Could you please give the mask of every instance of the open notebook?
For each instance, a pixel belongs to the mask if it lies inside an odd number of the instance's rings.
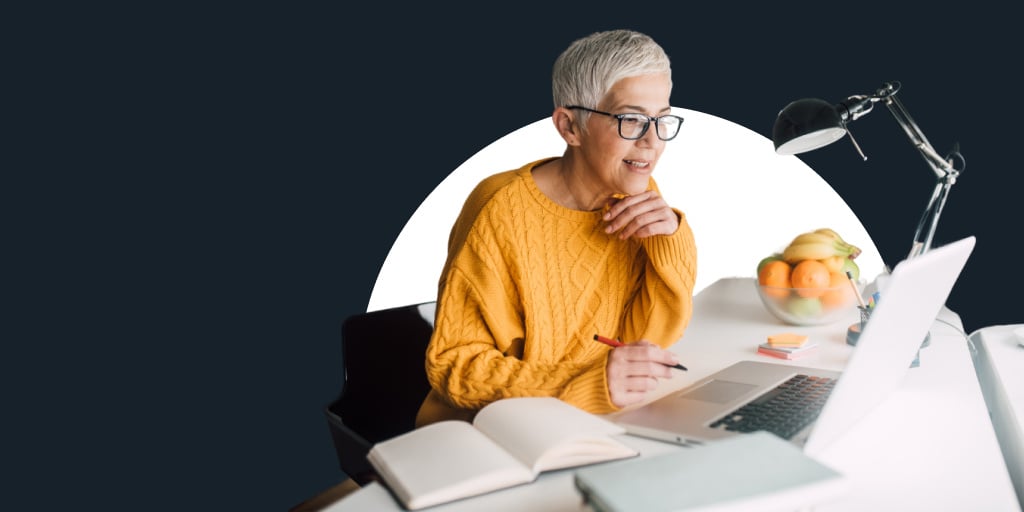
[[[639,452],[615,437],[625,432],[622,427],[553,397],[515,397],[495,401],[481,409],[472,422],[450,420],[427,425],[376,444],[370,450],[367,458],[394,496],[410,511],[531,482],[542,472],[638,456]]]
[[[802,447],[805,453],[814,455],[840,436],[899,386],[974,248],[975,240],[973,236],[931,250],[922,255],[900,262],[889,276],[881,292],[884,298],[874,309],[843,372],[757,361],[741,361],[719,371],[687,388],[620,415],[614,420],[632,434],[682,444],[697,443],[765,429]],[[818,400],[789,421],[751,421],[767,410],[777,411],[801,396],[811,395]]]

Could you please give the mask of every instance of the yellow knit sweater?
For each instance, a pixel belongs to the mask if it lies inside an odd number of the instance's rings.
[[[645,339],[666,348],[680,339],[692,313],[692,297],[696,268],[696,249],[693,234],[680,211],[680,227],[673,235],[623,241],[603,231],[602,211],[587,212],[568,209],[551,201],[537,188],[530,171],[547,159],[485,178],[468,197],[450,235],[447,260],[440,279],[435,328],[426,356],[426,371],[432,390],[420,411],[418,425],[451,418],[468,419],[483,406],[500,398],[523,396],[554,396],[592,413],[603,414],[617,410],[608,397],[605,368],[609,347],[593,340],[594,333],[630,342]]]

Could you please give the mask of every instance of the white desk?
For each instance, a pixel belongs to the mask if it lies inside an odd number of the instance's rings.
[[[944,308],[931,331],[931,345],[921,351],[921,367],[911,369],[900,389],[818,457],[850,478],[854,490],[847,499],[814,510],[860,511],[869,510],[951,510],[1020,511],[981,392],[958,316]],[[783,325],[763,309],[750,278],[728,278],[715,282],[695,297],[693,319],[682,340],[672,348],[691,371],[678,373],[673,379],[662,381],[654,396],[660,396],[684,387],[737,360],[756,359],[788,364],[784,361],[755,354],[756,346],[769,334],[788,331],[806,334],[821,344],[817,353],[792,364],[841,369],[853,348],[845,344],[845,328],[856,320],[857,312],[853,310],[849,319],[828,326],[798,327]],[[573,485],[571,469],[544,474],[534,483],[432,508],[431,512],[468,511],[588,511]],[[380,484],[369,484],[326,509],[334,512],[372,510],[403,510]],[[647,456],[678,449],[673,445],[631,436],[621,437]]]
[[[1024,324],[985,327],[974,332],[970,337],[976,350],[975,364],[983,393],[991,415],[997,438],[1001,446],[1006,464],[1020,501],[1024,503],[1024,351],[1013,334],[1013,329],[1024,327]]]

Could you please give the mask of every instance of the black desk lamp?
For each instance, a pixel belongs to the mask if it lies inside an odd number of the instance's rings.
[[[909,259],[930,250],[938,220],[952,185],[963,170],[965,162],[957,146],[944,158],[937,154],[895,95],[900,87],[899,82],[887,82],[872,95],[855,95],[835,105],[819,99],[803,99],[792,102],[780,111],[774,125],[772,135],[776,153],[784,155],[792,155],[814,150],[837,141],[849,132],[846,125],[870,112],[876,102],[883,102],[903,128],[912,143],[920,152],[937,177],[932,196],[917,227]],[[851,141],[863,159],[867,159],[851,135]],[[954,157],[960,161],[960,170],[953,166]]]

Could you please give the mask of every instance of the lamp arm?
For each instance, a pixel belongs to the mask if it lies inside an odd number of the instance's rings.
[[[904,130],[911,142],[920,152],[938,178],[942,178],[947,175],[955,172],[951,161],[943,158],[937,153],[899,100],[894,94],[882,99],[898,123]]]
[[[942,211],[951,188],[955,180],[951,178],[944,178],[937,181],[930,199],[916,229],[912,246],[907,259],[915,257],[927,251],[931,248],[939,217]]]
[[[938,155],[919,128],[910,117],[903,105],[895,95],[891,94],[882,99],[888,108],[916,148],[920,151],[926,162],[936,175],[937,179],[932,195],[916,229],[913,243],[908,259],[922,254],[930,249],[940,216],[951,188],[959,174],[958,170],[954,168],[951,159],[947,160]]]

